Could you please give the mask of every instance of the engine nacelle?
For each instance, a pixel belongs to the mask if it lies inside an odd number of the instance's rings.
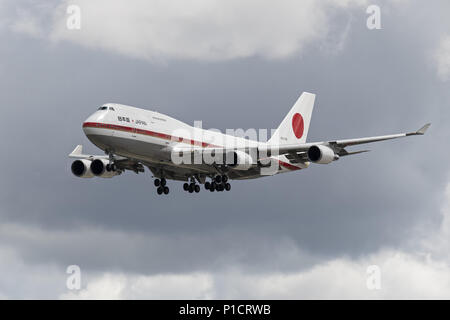
[[[241,151],[231,151],[226,154],[226,164],[230,167],[237,170],[247,170],[251,168],[253,166],[257,165],[257,164],[250,155],[245,152]]]
[[[311,162],[321,164],[327,164],[339,159],[339,156],[330,148],[326,146],[320,145],[314,145],[309,148],[307,152],[308,157]]]
[[[115,176],[120,174],[121,172],[117,170],[113,171],[114,170],[109,169],[109,160],[105,159],[96,159],[91,162],[90,166],[90,170],[92,174],[98,177],[105,178],[111,178]]]
[[[71,170],[74,175],[81,178],[92,178],[94,175],[91,170],[90,165],[91,167],[91,161],[89,160],[84,159],[80,159],[74,161],[71,166]]]

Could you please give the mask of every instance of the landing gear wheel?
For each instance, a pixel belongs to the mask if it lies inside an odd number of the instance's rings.
[[[111,164],[110,167],[111,171],[115,171],[114,172],[118,169],[117,168],[115,164]]]
[[[208,180],[207,183],[206,181],[204,185],[206,190],[209,190],[211,186],[211,184]]]
[[[218,183],[220,183],[222,181],[222,177],[219,175],[218,174],[215,178],[215,182]]]
[[[231,189],[231,184],[230,183],[226,183],[225,186],[224,185],[226,191],[230,191]]]
[[[109,172],[111,171],[111,167],[110,164],[107,164],[106,167],[106,171]]]
[[[216,190],[220,192],[224,190],[224,186],[222,184],[218,184],[216,188]]]
[[[214,192],[215,190],[215,188],[211,187],[210,186],[210,190],[209,188],[210,192]]]
[[[157,194],[160,195],[161,195],[164,191],[163,187],[159,186],[157,189]]]
[[[154,182],[155,187],[159,187],[161,184],[160,180],[159,179],[155,179]]]
[[[188,191],[189,193],[193,193],[195,188],[195,185],[191,183],[189,186]]]
[[[223,183],[225,183],[229,180],[228,179],[227,175],[222,175],[221,179]]]
[[[184,183],[183,185],[183,189],[184,191],[188,191],[189,187],[189,184],[188,183]]]
[[[166,194],[166,196],[169,192],[169,188],[166,186],[162,188],[164,189],[163,190],[164,194]]]
[[[200,186],[199,185],[195,185],[194,190],[197,194],[198,193],[200,192]]]
[[[166,179],[164,178],[163,177],[160,181],[161,186],[166,186]]]
[[[210,188],[210,189],[215,190],[217,185],[215,181],[213,181],[212,183],[211,181]]]

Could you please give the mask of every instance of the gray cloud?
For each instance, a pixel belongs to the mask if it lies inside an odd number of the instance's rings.
[[[447,106],[450,96],[448,85],[437,77],[433,51],[448,28],[445,21],[433,17],[445,3],[440,1],[423,9],[418,1],[382,10],[383,30],[368,31],[364,7],[326,8],[328,20],[329,40],[310,41],[288,57],[273,60],[257,54],[218,62],[180,59],[171,55],[166,64],[153,64],[141,59],[131,59],[112,50],[79,46],[77,41],[52,42],[11,28],[12,23],[0,29],[0,40],[10,45],[0,48],[0,70],[5,76],[0,78],[2,114],[5,120],[1,130],[0,148],[9,156],[2,156],[3,175],[0,184],[1,243],[17,258],[2,259],[3,267],[14,272],[15,259],[34,276],[23,280],[17,291],[1,281],[0,295],[20,298],[29,286],[37,288],[31,296],[57,297],[64,293],[65,266],[77,262],[92,278],[93,284],[103,285],[104,273],[124,288],[118,297],[138,295],[124,293],[136,277],[155,277],[161,274],[179,274],[200,283],[199,295],[210,297],[246,297],[250,287],[235,285],[242,275],[268,277],[278,273],[282,279],[290,279],[290,275],[318,269],[330,277],[331,269],[321,266],[343,260],[338,266],[351,271],[360,268],[353,282],[342,285],[332,282],[328,288],[337,292],[354,287],[365,275],[365,265],[373,255],[384,261],[390,261],[384,250],[400,251],[396,270],[402,270],[408,257],[433,273],[435,264],[421,264],[415,254],[426,236],[439,230],[442,220],[441,210],[449,169],[446,163],[449,112]],[[275,128],[302,90],[318,93],[308,140],[356,137],[416,129],[430,120],[433,124],[427,136],[373,145],[371,153],[347,158],[327,166],[314,165],[305,171],[245,182],[234,182],[232,192],[225,194],[200,193],[194,197],[184,193],[178,183],[171,183],[172,191],[169,198],[156,197],[150,175],[126,174],[111,180],[79,180],[70,175],[67,155],[77,143],[83,143],[90,152],[98,152],[83,135],[80,124],[100,104],[111,101],[154,109],[190,123],[201,119],[205,128]],[[409,279],[403,278],[384,298],[405,293],[401,289]],[[268,291],[265,296],[304,295],[293,289],[286,292]],[[26,2],[2,4],[14,13]],[[44,271],[55,277],[40,283],[36,280]],[[434,259],[447,260],[447,254],[442,250]],[[307,288],[299,281],[299,291]],[[332,42],[346,32],[341,41]]]
[[[346,1],[342,2],[305,0],[300,4],[293,0],[282,0],[275,5],[270,1],[237,1],[173,1],[169,3],[162,3],[151,1],[137,1],[131,6],[125,1],[78,1],[82,14],[82,26],[80,32],[72,32],[66,28],[66,17],[59,15],[50,30],[50,37],[54,40],[68,40],[88,47],[101,48],[129,56],[142,58],[154,61],[172,59],[187,59],[216,61],[257,56],[273,59],[284,58],[303,51],[304,47],[315,40],[323,40],[330,28],[326,8],[331,7],[336,8],[361,6],[365,1]],[[71,1],[66,1],[59,8],[62,12]],[[182,6],[185,10],[178,10]]]
[[[449,37],[448,35],[443,37],[436,51],[435,56],[437,68],[437,71],[440,78],[444,81],[445,81],[449,78],[450,74],[450,35]]]

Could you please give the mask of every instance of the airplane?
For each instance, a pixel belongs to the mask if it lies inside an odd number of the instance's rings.
[[[412,132],[362,138],[313,142],[306,142],[316,94],[303,92],[268,141],[264,142],[253,139],[224,134],[220,132],[194,127],[161,113],[115,103],[108,103],[99,107],[97,111],[88,117],[82,126],[84,133],[91,142],[106,153],[103,155],[84,155],[82,145],[78,145],[68,157],[77,159],[71,164],[71,170],[74,175],[81,178],[90,178],[94,177],[109,178],[119,175],[128,170],[141,174],[146,166],[152,173],[157,194],[169,194],[168,180],[184,181],[183,189],[189,193],[200,192],[200,185],[210,192],[231,191],[231,180],[253,179],[308,168],[311,163],[328,164],[345,156],[359,154],[370,150],[347,151],[346,147],[409,136],[423,135],[429,127],[429,122],[418,130]]]

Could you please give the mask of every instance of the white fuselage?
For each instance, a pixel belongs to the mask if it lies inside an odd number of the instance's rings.
[[[315,93],[303,92],[296,101],[267,142],[258,141],[259,130],[249,129],[244,132],[241,128],[226,135],[216,130],[205,130],[197,126],[192,126],[161,113],[123,105],[110,103],[102,106],[83,123],[83,129],[89,140],[106,153],[106,155],[94,155],[84,154],[82,144],[77,145],[68,157],[78,159],[72,162],[71,170],[74,175],[81,178],[89,178],[96,177],[109,178],[119,175],[128,170],[136,173],[145,172],[147,167],[153,175],[158,194],[169,194],[168,180],[184,181],[183,189],[191,193],[200,191],[199,184],[204,184],[205,189],[211,192],[231,191],[231,185],[228,180],[253,179],[306,168],[312,163],[324,165],[329,164],[343,157],[364,153],[370,150],[346,150],[353,146],[411,136],[424,135],[430,126],[430,122],[415,131],[368,137],[311,142],[307,140],[315,98]]]
[[[87,137],[102,150],[112,152],[117,155],[149,163],[171,165],[171,151],[181,146],[199,148],[222,147],[239,148],[259,146],[263,143],[229,135],[214,131],[194,127],[166,115],[156,112],[124,105],[109,103],[91,115],[83,124],[83,129]],[[271,157],[279,164],[276,174],[308,167],[309,163],[292,163],[284,156]]]

